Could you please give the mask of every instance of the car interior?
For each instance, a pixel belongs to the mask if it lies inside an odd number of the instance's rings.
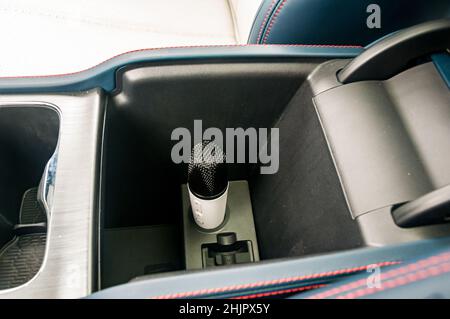
[[[446,0],[190,0],[112,2],[101,1],[70,2],[13,0],[0,5],[0,26],[6,29],[4,43],[9,43],[0,54],[0,298],[294,298],[450,298],[450,2]],[[209,218],[194,205],[214,202],[194,190],[193,162],[174,162],[175,131],[180,128],[195,136],[199,120],[204,130],[211,127],[223,132],[236,127],[249,134],[254,129],[277,129],[259,144],[258,155],[267,147],[278,161],[275,173],[262,174],[267,162],[249,160],[254,152],[248,135],[242,149],[246,161],[220,163],[226,171],[226,189],[222,217],[217,225],[206,228]],[[360,283],[368,276],[368,266],[382,269],[382,286],[371,289]]]

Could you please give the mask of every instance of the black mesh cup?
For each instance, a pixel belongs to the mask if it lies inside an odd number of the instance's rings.
[[[197,144],[192,149],[190,162],[188,168],[188,183],[190,191],[196,196],[203,199],[214,199],[221,196],[226,191],[228,184],[226,161],[225,155],[222,149],[215,143],[211,141],[204,141]]]

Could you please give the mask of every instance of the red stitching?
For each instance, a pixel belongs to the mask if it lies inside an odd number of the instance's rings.
[[[138,52],[151,51],[169,50],[176,49],[184,49],[207,48],[246,47],[253,47],[251,46],[259,47],[263,46],[284,47],[297,47],[326,48],[351,48],[360,49],[364,47],[357,45],[346,45],[310,44],[312,45],[304,44],[275,44],[271,45],[261,44],[238,44],[236,45],[208,45],[186,46],[176,46],[168,47],[152,48],[148,48],[132,50],[118,54],[99,63],[95,65],[79,71],[65,73],[59,74],[41,75],[21,76],[0,76],[0,79],[23,78],[38,78],[57,77],[68,76],[77,74],[88,71],[108,62],[109,61],[118,57],[129,54]]]
[[[324,284],[320,284],[318,285],[313,285],[301,287],[282,290],[253,294],[249,295],[230,298],[231,299],[250,299],[259,298],[278,295],[282,294],[286,294],[290,293],[303,291],[316,289],[318,288],[322,288],[328,285]]]
[[[423,280],[428,278],[433,277],[446,273],[450,272],[450,262],[446,262],[431,267],[423,270],[419,270],[413,273],[398,277],[392,280],[383,283],[382,287],[378,288],[369,288],[367,287],[347,294],[336,298],[340,299],[352,299],[357,298],[377,292],[395,288],[401,286],[411,283]]]
[[[390,279],[396,276],[403,275],[408,272],[415,271],[419,270],[424,268],[450,259],[450,253],[444,253],[439,255],[433,256],[427,258],[405,266],[400,268],[391,270],[380,276],[382,280]],[[366,279],[359,279],[359,280],[328,290],[309,297],[308,299],[319,299],[331,297],[342,293],[348,291],[359,288],[364,285],[366,285]]]
[[[264,37],[263,44],[266,44],[271,31],[274,24],[277,19],[278,15],[281,11],[287,1],[288,0],[283,0],[282,2],[277,9],[273,16],[269,25],[267,29]]]
[[[281,279],[271,280],[245,284],[228,286],[225,287],[205,289],[188,292],[177,293],[151,297],[155,299],[172,299],[188,297],[192,297],[202,295],[218,293],[227,292],[235,290],[259,287],[293,282],[302,280],[320,278],[333,276],[361,271],[366,269],[368,265],[361,266],[352,268],[341,269],[328,272],[314,274],[301,276],[290,277]],[[387,261],[374,264],[381,267],[395,265],[401,263],[398,261]]]
[[[268,10],[267,11],[263,21],[260,27],[256,43],[259,43],[261,39],[262,33],[265,25],[274,6],[275,4],[278,0],[272,0],[272,2]]]

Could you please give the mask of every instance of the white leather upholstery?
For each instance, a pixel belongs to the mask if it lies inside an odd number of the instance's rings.
[[[236,36],[239,43],[247,43],[251,28],[254,20],[262,1],[260,0],[229,0],[231,7],[231,12],[232,12],[235,24]]]
[[[1,46],[0,55],[0,76],[15,76],[57,74],[74,72],[88,68],[118,54],[132,50],[159,47],[228,44],[246,43],[250,27],[261,0],[103,0],[0,0],[0,13]]]

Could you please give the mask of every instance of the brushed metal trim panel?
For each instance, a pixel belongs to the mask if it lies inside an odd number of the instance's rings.
[[[44,94],[0,95],[0,106],[29,105],[40,107],[49,107],[58,111],[60,115],[59,155],[57,167],[53,206],[50,215],[47,240],[46,254],[41,268],[34,278],[25,284],[15,288],[0,291],[0,298],[78,298],[83,297],[91,293],[95,284],[93,276],[95,272],[93,257],[96,253],[94,230],[96,220],[99,166],[99,159],[104,112],[104,98],[101,90],[96,89],[73,94]]]

